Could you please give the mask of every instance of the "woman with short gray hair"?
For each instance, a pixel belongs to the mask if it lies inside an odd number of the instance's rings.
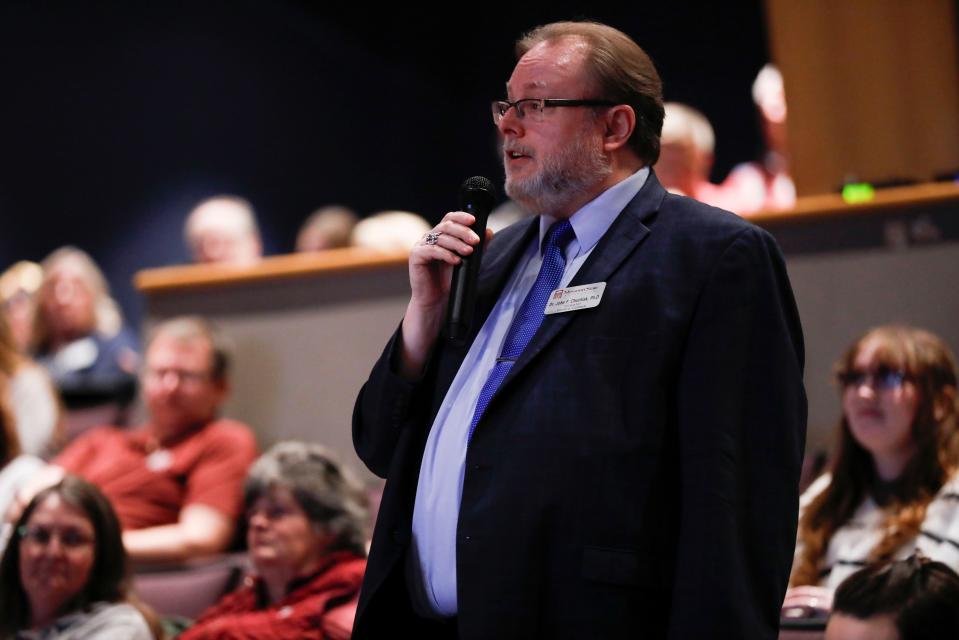
[[[249,472],[244,491],[249,553],[255,571],[238,590],[228,595],[201,616],[193,627],[180,636],[183,640],[236,637],[241,629],[244,638],[336,638],[349,637],[366,562],[367,499],[361,484],[321,445],[297,442],[284,442],[276,445],[254,463]]]

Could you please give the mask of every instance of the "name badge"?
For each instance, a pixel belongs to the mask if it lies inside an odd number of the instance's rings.
[[[146,466],[149,470],[157,473],[165,471],[171,467],[173,462],[173,455],[169,450],[163,449],[158,449],[147,456],[146,461]]]
[[[554,290],[551,294],[544,310],[545,315],[592,308],[599,305],[606,286],[606,281],[574,287]]]

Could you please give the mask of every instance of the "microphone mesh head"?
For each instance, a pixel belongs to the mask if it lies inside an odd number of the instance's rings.
[[[493,184],[488,178],[481,176],[473,176],[464,181],[461,187],[461,191],[485,191],[489,193],[490,197],[495,198],[496,192],[495,186]]]

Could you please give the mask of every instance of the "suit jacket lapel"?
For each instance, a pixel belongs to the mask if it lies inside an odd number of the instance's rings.
[[[666,193],[651,170],[644,186],[616,219],[601,239],[568,286],[575,286],[606,281],[641,243],[651,231],[647,225],[657,212]],[[575,319],[577,312],[568,312],[546,316],[536,333],[499,388],[497,395],[544,349],[557,337],[559,333]]]

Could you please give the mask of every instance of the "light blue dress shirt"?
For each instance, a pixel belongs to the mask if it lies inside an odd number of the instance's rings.
[[[451,617],[457,615],[456,533],[464,476],[468,429],[481,391],[493,367],[513,318],[536,280],[543,259],[539,250],[547,231],[555,219],[541,215],[539,236],[530,243],[496,304],[473,342],[454,379],[435,418],[425,446],[415,499],[410,564],[407,570],[414,603],[421,613],[439,617]],[[628,178],[618,183],[578,210],[570,219],[576,238],[565,248],[566,265],[560,284],[560,289],[568,285],[612,223],[643,186],[650,171],[645,167]],[[483,429],[482,421],[476,428]]]

